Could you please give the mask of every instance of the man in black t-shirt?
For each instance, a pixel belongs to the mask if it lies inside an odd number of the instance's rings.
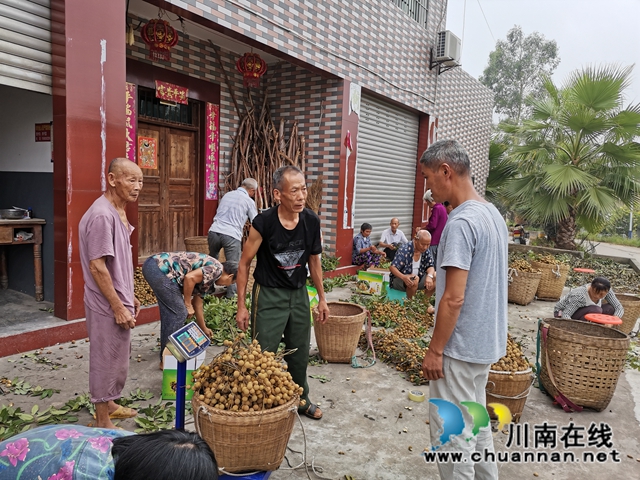
[[[318,292],[318,321],[325,323],[329,312],[322,285],[320,221],[314,212],[304,207],[307,194],[305,176],[295,165],[278,168],[273,177],[274,196],[279,205],[260,213],[254,218],[247,242],[244,247],[237,274],[238,303],[237,322],[239,328],[244,331],[248,327],[249,313],[245,305],[246,291],[250,263],[257,253],[257,263],[254,275],[255,281],[252,294],[251,318],[252,334],[259,342],[263,351],[276,351],[283,336],[286,348],[296,350],[285,357],[293,380],[303,388],[299,411],[309,417],[318,420],[323,417],[320,409],[309,400],[308,393],[307,370],[311,327],[309,319],[309,300],[306,288],[307,262],[312,280]]]

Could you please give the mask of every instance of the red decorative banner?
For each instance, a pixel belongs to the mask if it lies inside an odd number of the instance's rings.
[[[136,94],[136,85],[128,82],[126,84],[126,103],[125,110],[126,118],[125,122],[126,142],[126,158],[134,162],[136,161],[136,150],[135,146],[136,130],[136,119],[137,115],[136,102],[137,95]]]
[[[188,88],[182,87],[169,83],[156,80],[155,82],[156,88],[156,97],[162,100],[170,101],[183,104],[188,104]]]
[[[205,180],[205,200],[218,200],[218,179],[219,157],[219,106],[210,103],[206,103],[205,138],[205,161],[206,165]]]
[[[138,164],[140,168],[155,169],[157,168],[157,138],[138,136]]]

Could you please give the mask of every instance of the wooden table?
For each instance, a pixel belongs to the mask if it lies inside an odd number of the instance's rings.
[[[11,245],[32,244],[34,257],[35,297],[37,301],[44,301],[43,288],[42,257],[42,225],[47,223],[44,219],[32,218],[33,219],[5,220],[0,219],[0,286],[3,290],[8,288],[8,278],[6,260],[6,255],[7,245]],[[19,231],[23,231],[34,234],[31,239],[22,241],[16,239],[16,235]]]

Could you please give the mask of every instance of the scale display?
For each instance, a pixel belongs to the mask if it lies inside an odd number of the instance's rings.
[[[169,339],[170,343],[166,345],[178,362],[183,362],[189,359],[197,356],[205,350],[210,345],[210,340],[195,322],[192,322],[170,335]]]

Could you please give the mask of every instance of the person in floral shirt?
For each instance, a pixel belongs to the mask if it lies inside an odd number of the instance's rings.
[[[352,265],[363,265],[365,269],[369,268],[371,266],[375,267],[379,266],[382,258],[387,256],[384,252],[380,250],[374,245],[372,245],[370,237],[372,230],[372,226],[368,223],[362,223],[360,232],[353,238],[352,259]]]
[[[435,290],[435,267],[433,259],[429,251],[431,236],[427,230],[420,230],[415,236],[412,242],[402,245],[398,250],[390,267],[390,286],[394,289],[406,292],[408,299],[412,298],[418,290],[425,290],[429,298]],[[432,307],[429,307],[429,313],[432,313]]]
[[[161,342],[160,359],[162,368],[162,353],[168,342],[169,336],[184,325],[185,319],[194,315],[199,326],[207,336],[211,337],[212,331],[205,325],[202,296],[215,293],[215,286],[228,286],[235,282],[237,271],[237,264],[230,262],[221,263],[211,256],[196,252],[162,252],[148,258],[143,265],[142,272],[144,277],[154,292],[158,300],[161,320]]]
[[[194,433],[171,430],[166,430],[139,435],[122,430],[99,429],[76,425],[49,425],[28,430],[0,443],[0,480],[140,480],[144,479],[165,480],[217,480],[218,470],[214,454],[204,440]],[[173,450],[179,450],[179,456]]]

